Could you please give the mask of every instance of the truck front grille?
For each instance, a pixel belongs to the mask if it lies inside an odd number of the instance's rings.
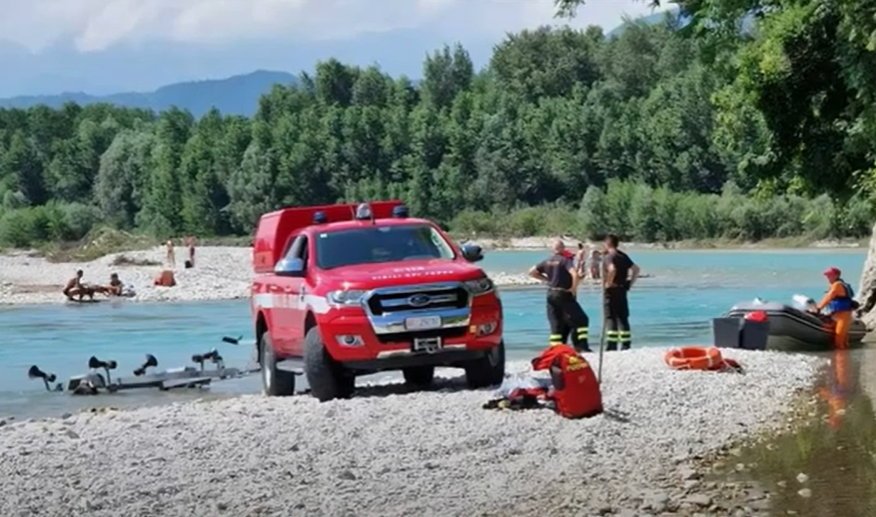
[[[374,293],[367,302],[370,312],[376,316],[393,313],[412,311],[422,311],[432,309],[458,309],[466,307],[469,302],[469,293],[463,286],[448,288],[426,288],[418,291],[394,293]]]
[[[402,332],[383,334],[378,334],[377,338],[380,343],[384,344],[388,343],[411,342],[416,338],[420,338],[441,337],[443,339],[464,337],[467,331],[467,327],[454,327],[448,328],[430,330],[413,332]]]

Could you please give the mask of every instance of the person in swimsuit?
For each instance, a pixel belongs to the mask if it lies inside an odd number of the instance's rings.
[[[110,279],[109,285],[104,288],[104,292],[109,295],[115,296],[119,296],[122,294],[122,290],[123,284],[120,280],[117,273],[112,273]]]
[[[576,259],[575,264],[578,277],[582,279],[586,277],[586,264],[587,260],[586,253],[583,243],[579,242],[578,245],[578,250],[576,254]]]
[[[168,239],[165,244],[166,248],[166,259],[169,267],[174,268],[175,266],[175,256],[173,240],[172,239]]]
[[[191,236],[187,236],[185,239],[185,244],[188,248],[189,258],[190,267],[194,267],[195,263],[195,237]]]
[[[81,280],[83,276],[83,270],[78,270],[73,278],[70,279],[64,288],[63,293],[70,301],[74,301],[74,296],[78,296],[81,301],[84,294]]]
[[[602,267],[602,259],[600,251],[595,249],[591,251],[590,258],[589,279],[599,279],[603,276],[601,275]]]

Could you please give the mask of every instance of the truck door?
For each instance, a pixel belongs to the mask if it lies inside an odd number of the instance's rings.
[[[301,259],[304,264],[304,277],[282,277],[282,287],[284,298],[282,313],[284,332],[285,336],[284,351],[293,356],[300,356],[303,351],[304,327],[306,313],[305,298],[307,283],[306,278],[310,269],[309,258],[309,241],[306,235],[299,235],[292,244],[289,251],[288,257]]]

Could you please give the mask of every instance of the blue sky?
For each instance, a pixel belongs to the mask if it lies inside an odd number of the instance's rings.
[[[490,48],[507,32],[556,22],[552,0],[24,0],[0,0],[0,70],[0,96],[53,93],[81,90],[96,94],[128,90],[143,91],[176,81],[223,77],[262,68],[296,72],[332,55],[360,64],[378,63],[389,73],[417,75],[424,54],[446,42],[461,42],[469,48],[481,66],[488,57]],[[611,30],[626,15],[634,17],[653,13],[645,0],[589,0],[569,24],[578,27],[597,24]]]

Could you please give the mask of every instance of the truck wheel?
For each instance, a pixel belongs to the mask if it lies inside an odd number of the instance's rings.
[[[259,342],[261,359],[260,364],[263,391],[266,396],[290,396],[294,394],[295,388],[295,375],[291,372],[281,370],[277,368],[277,358],[271,344],[270,338],[267,332],[262,334]]]
[[[499,345],[490,350],[485,356],[477,360],[469,362],[465,365],[466,381],[470,389],[476,389],[485,388],[503,383],[505,372],[505,349],[503,340]]]
[[[323,343],[317,327],[312,327],[305,336],[304,359],[304,367],[310,389],[313,396],[322,402],[340,398],[348,398],[352,395],[355,388],[355,376],[348,372],[330,356]]]
[[[403,375],[406,383],[419,388],[425,388],[432,384],[434,378],[435,370],[435,366],[417,366],[403,369]]]

